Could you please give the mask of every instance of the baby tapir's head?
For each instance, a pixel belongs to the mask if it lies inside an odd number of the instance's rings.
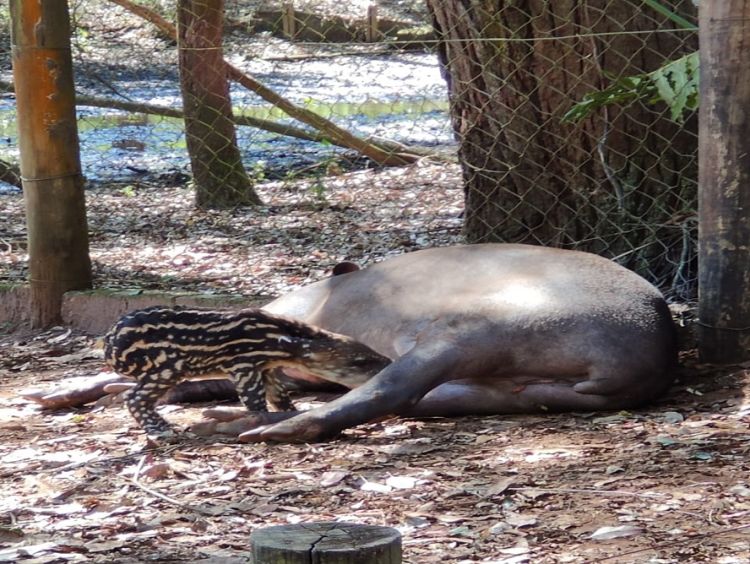
[[[316,381],[320,379],[340,384],[349,388],[354,388],[363,384],[391,363],[391,360],[351,337],[327,331],[311,325],[294,321],[287,325],[287,332],[278,334],[279,346],[291,354],[285,359],[279,359],[278,363],[287,375],[294,379]]]

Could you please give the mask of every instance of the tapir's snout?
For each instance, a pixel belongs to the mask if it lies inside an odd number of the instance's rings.
[[[379,354],[368,347],[354,340],[349,341],[338,338],[329,342],[322,342],[312,343],[304,359],[306,371],[321,378],[352,388],[362,385],[391,363],[390,359]]]

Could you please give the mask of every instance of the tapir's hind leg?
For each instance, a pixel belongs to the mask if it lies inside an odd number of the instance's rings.
[[[626,409],[641,405],[657,397],[667,390],[672,379],[666,367],[639,366],[622,362],[618,365],[598,363],[591,365],[587,374],[575,376],[545,377],[527,377],[497,378],[478,381],[474,380],[460,380],[447,382],[430,391],[416,406],[403,414],[414,416],[445,416],[572,411],[592,411]]]
[[[614,367],[610,363],[600,362],[594,365],[590,370],[589,378],[574,385],[573,390],[582,396],[597,395],[611,398],[613,402],[609,409],[627,408],[646,403],[660,396],[668,390],[674,378],[673,366],[668,362],[668,358],[664,355],[663,364],[653,363],[649,365],[637,364],[636,360],[629,363],[623,361]]]
[[[559,382],[516,384],[510,381],[500,382],[478,382],[462,380],[445,383],[426,394],[416,406],[401,413],[401,415],[416,417],[483,415],[569,411],[595,411],[621,408],[619,398],[612,396],[578,393],[571,382]]]

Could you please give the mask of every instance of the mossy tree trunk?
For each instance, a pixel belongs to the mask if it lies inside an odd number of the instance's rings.
[[[180,74],[187,144],[196,191],[196,204],[202,208],[223,208],[261,203],[243,166],[237,140],[222,48],[223,2],[207,0],[179,0],[178,5],[178,37]]]

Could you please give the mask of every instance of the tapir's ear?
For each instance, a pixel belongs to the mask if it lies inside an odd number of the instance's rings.
[[[339,263],[335,265],[332,271],[332,276],[337,276],[353,272],[360,270],[360,268],[357,264],[348,261],[344,261]]]

